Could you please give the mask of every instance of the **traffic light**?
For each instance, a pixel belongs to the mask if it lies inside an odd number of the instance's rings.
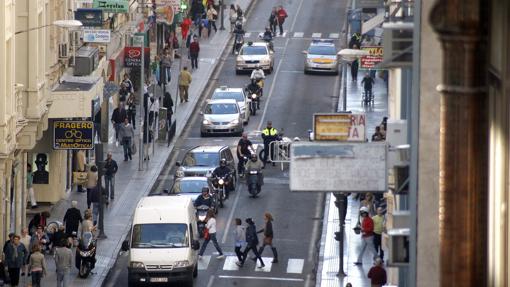
[[[334,233],[335,235],[335,240],[338,241],[342,241],[342,236],[341,232],[336,232]]]

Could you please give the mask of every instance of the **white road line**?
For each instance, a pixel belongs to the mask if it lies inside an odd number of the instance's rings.
[[[202,258],[198,260],[198,270],[207,270],[207,268],[210,262],[211,258],[211,256],[202,256]]]
[[[299,282],[303,282],[304,280],[299,278],[295,278],[275,277],[266,277],[246,276],[235,276],[219,275],[218,278],[227,279],[244,279],[261,280],[280,281],[288,281]]]
[[[214,282],[215,276],[213,275],[211,275],[207,285],[207,287],[212,287]]]
[[[282,70],[281,73],[303,73],[303,70]]]
[[[246,32],[248,33],[245,33],[244,37],[247,38],[249,38],[251,36],[251,32]]]
[[[334,39],[338,39],[340,35],[339,33],[330,33],[329,36],[329,38]]]
[[[289,259],[288,261],[287,270],[286,272],[288,273],[301,274],[303,270],[304,264],[304,259]]]
[[[262,259],[265,265],[263,268],[259,268],[257,265],[261,263],[257,260],[256,264],[255,269],[254,271],[259,272],[269,272],[271,271],[272,263],[273,258],[271,257],[262,257]]]
[[[293,37],[296,38],[302,38],[304,36],[304,32],[294,32],[294,33]]]
[[[227,256],[224,263],[223,268],[223,270],[228,271],[237,271],[240,269],[239,266],[237,266],[236,262],[238,261],[237,256]]]
[[[232,225],[232,221],[234,216],[234,213],[236,209],[240,197],[241,191],[240,185],[237,185],[238,187],[236,191],[235,190],[236,196],[230,212],[223,235],[221,243],[224,244],[225,244],[229,233],[230,226]]]
[[[294,15],[294,19],[290,28],[290,31],[293,31],[297,20],[304,1],[305,0],[301,0],[297,9],[296,13]]]
[[[323,33],[312,33],[312,38],[321,38],[322,34]]]

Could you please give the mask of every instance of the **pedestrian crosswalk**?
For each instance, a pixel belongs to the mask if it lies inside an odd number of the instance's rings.
[[[319,39],[323,38],[328,39],[339,39],[340,37],[340,33],[326,33],[318,32],[308,33],[296,31],[297,32],[290,32],[286,30],[285,30],[283,34],[281,36],[277,30],[277,32],[275,36],[275,38],[287,38],[287,35],[289,38],[304,39]],[[245,32],[245,38],[260,38],[263,33],[264,32],[256,31]]]
[[[273,257],[262,257],[265,267],[259,269],[260,262],[255,263],[249,259],[245,262],[245,266],[241,269],[246,269],[252,270],[255,272],[261,272],[270,273],[275,265],[283,265],[282,267],[286,269],[286,273],[293,274],[300,274],[303,272],[304,264],[304,259],[298,259],[292,258],[287,260],[287,262],[281,260],[279,263],[275,264],[272,263]],[[239,271],[241,268],[236,264],[239,261],[235,255],[227,255],[223,261],[219,263],[223,271]],[[198,270],[207,270],[211,263],[211,255],[206,255],[201,257],[198,261]]]

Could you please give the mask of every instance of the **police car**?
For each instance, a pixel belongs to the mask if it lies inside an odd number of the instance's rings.
[[[304,69],[304,73],[315,72],[325,72],[329,73],[338,74],[339,65],[338,60],[337,51],[333,40],[322,39],[318,40],[313,40],[307,50],[303,51],[303,54],[305,54]]]
[[[238,54],[236,58],[236,75],[244,71],[250,71],[254,69],[259,65],[266,73],[270,73],[273,71],[274,63],[274,53],[269,47],[268,43],[264,42],[249,42],[243,45]]]

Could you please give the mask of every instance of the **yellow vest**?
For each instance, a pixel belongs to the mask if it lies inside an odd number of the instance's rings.
[[[274,128],[268,129],[267,127],[261,132],[266,136],[273,136],[277,135],[277,130]]]

